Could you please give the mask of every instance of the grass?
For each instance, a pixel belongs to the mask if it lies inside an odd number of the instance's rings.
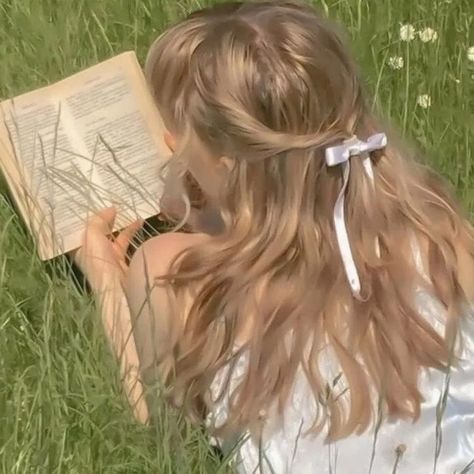
[[[204,435],[162,404],[157,407],[160,423],[152,429],[139,426],[133,420],[120,389],[115,362],[110,354],[92,303],[65,274],[69,271],[61,261],[45,266],[31,253],[32,244],[7,200],[0,194],[0,469],[2,473],[213,473],[227,471],[209,452]],[[467,59],[467,48],[474,45],[474,4],[469,0],[323,0],[317,3],[347,27],[373,97],[374,106],[381,108],[401,129],[408,139],[417,142],[429,158],[429,162],[450,181],[469,212],[474,210],[473,124],[474,98],[474,63]],[[187,12],[209,2],[193,0],[0,0],[0,98],[5,98],[51,82],[124,50],[135,49],[142,60],[150,43],[165,26]],[[434,43],[400,41],[399,24],[409,22],[418,30],[430,26],[440,35]],[[395,71],[388,65],[391,56],[403,56],[404,68]],[[431,96],[431,108],[417,106],[417,97],[424,94]]]

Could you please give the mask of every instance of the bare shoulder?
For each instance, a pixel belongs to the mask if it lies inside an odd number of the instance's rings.
[[[143,344],[156,329],[158,333],[154,335],[156,344],[163,345],[166,340],[169,327],[169,322],[175,319],[168,292],[165,287],[156,284],[156,278],[168,273],[171,264],[176,256],[187,249],[205,242],[210,236],[203,234],[166,233],[148,240],[136,251],[130,263],[125,281],[124,288],[132,318],[135,322],[134,330],[135,336]]]
[[[168,272],[171,263],[178,254],[187,249],[205,242],[211,238],[205,234],[191,234],[174,232],[172,233],[166,233],[150,239],[140,246],[133,257],[129,269],[130,273],[143,272],[143,265],[146,265],[147,272],[154,277]]]
[[[134,255],[130,263],[127,274],[125,284],[125,290],[130,306],[132,313],[134,313],[142,306],[145,299],[150,298],[150,292],[153,288],[152,295],[151,295],[155,305],[159,306],[163,311],[167,312],[167,292],[161,287],[155,284],[157,278],[168,273],[171,265],[177,255],[187,249],[205,242],[212,237],[206,234],[189,234],[188,233],[167,233],[150,239],[140,246]]]
[[[156,348],[164,348],[170,342],[172,322],[176,322],[181,313],[175,314],[176,309],[173,305],[170,294],[165,285],[156,284],[157,277],[168,273],[171,263],[182,251],[205,242],[210,236],[202,234],[167,233],[148,240],[136,251],[130,263],[124,284],[124,288],[133,324],[133,332],[142,369],[145,374],[155,363]]]

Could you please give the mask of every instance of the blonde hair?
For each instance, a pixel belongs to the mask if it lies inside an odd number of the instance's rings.
[[[183,157],[198,141],[216,156],[228,156],[233,163],[218,198],[224,227],[223,233],[179,256],[167,278],[184,324],[176,325],[169,349],[174,359],[167,375],[174,395],[183,394],[187,409],[198,417],[202,400],[210,405],[209,388],[219,370],[245,351],[249,361],[244,376],[232,393],[229,415],[223,429],[255,428],[260,412],[274,406],[283,411],[299,370],[303,370],[311,386],[318,409],[314,421],[315,432],[326,428],[330,440],[366,430],[374,421],[376,396],[386,416],[417,419],[423,399],[417,384],[422,367],[447,368],[463,302],[473,298],[473,283],[462,276],[457,266],[474,256],[474,232],[438,175],[412,160],[391,133],[386,150],[370,154],[375,173],[375,187],[371,186],[358,159],[353,159],[346,201],[346,221],[352,249],[362,284],[363,302],[354,299],[344,273],[333,226],[333,208],[342,183],[341,171],[325,166],[324,148],[356,134],[362,139],[380,130],[381,124],[366,103],[357,68],[336,28],[311,7],[296,3],[263,1],[225,4],[196,12],[161,35],[152,47],[147,58],[146,73],[158,105],[171,129],[182,138]],[[416,288],[424,288],[442,303],[446,315],[445,334],[439,334],[420,313],[415,296]],[[334,396],[320,366],[326,346],[333,351],[348,389],[345,397]],[[424,251],[427,280],[421,276],[412,253],[413,238]],[[251,338],[236,352],[237,336],[250,319],[252,323]],[[191,285],[199,288],[190,306],[183,303]],[[229,390],[228,379],[222,393]],[[374,244],[379,239],[380,253]]]

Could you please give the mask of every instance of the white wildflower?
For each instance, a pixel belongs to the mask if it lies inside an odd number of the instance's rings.
[[[404,66],[404,58],[400,56],[393,56],[388,59],[388,65],[393,69],[398,70],[403,68]]]
[[[404,24],[400,26],[400,39],[403,41],[411,41],[415,39],[416,31],[413,25],[409,24]]]
[[[473,61],[474,63],[474,46],[472,46],[468,48],[467,53],[467,57],[469,61]]]
[[[422,94],[424,95],[419,95],[417,99],[417,103],[420,107],[425,108],[425,109],[430,107],[431,105],[431,97],[427,94]]]
[[[438,38],[438,34],[434,29],[427,27],[418,33],[419,37],[421,41],[426,43],[429,42],[435,42]]]

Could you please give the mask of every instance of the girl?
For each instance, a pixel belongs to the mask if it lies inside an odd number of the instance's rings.
[[[196,420],[206,421],[225,451],[234,447],[238,472],[315,473],[466,473],[474,463],[474,333],[471,304],[474,299],[474,232],[440,178],[411,159],[369,109],[355,63],[334,27],[308,5],[265,1],[228,4],[198,11],[160,36],[150,49],[145,72],[167,129],[164,139],[174,154],[167,175],[175,191],[179,177],[192,176],[214,216],[217,232],[167,233],[143,243],[126,269],[123,258],[129,240],[140,224],[132,226],[112,242],[106,236],[114,214],[110,209],[92,219],[77,259],[98,295],[106,322],[120,329],[114,344],[124,346],[131,316],[134,338],[127,346],[124,370],[139,368],[143,383],[165,382],[170,399]],[[131,388],[137,416],[144,421],[149,415],[138,383]]]

